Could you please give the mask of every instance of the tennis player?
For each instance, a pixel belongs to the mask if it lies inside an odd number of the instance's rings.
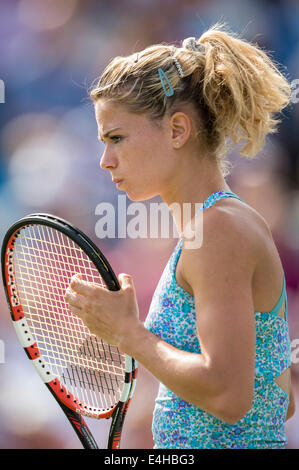
[[[157,286],[145,324],[138,319],[138,308],[132,275],[120,274],[121,291],[113,292],[84,282],[78,276],[72,279],[66,298],[73,313],[77,314],[94,334],[115,345],[145,366],[160,382],[153,418],[153,435],[156,448],[178,449],[215,448],[282,448],[286,447],[285,421],[295,412],[290,373],[291,353],[287,319],[286,283],[281,261],[266,220],[230,189],[225,179],[230,169],[225,156],[228,144],[242,144],[239,155],[253,159],[262,147],[266,136],[277,131],[277,114],[289,104],[290,86],[270,57],[257,46],[237,37],[216,24],[198,39],[186,38],[180,46],[159,44],[127,57],[116,57],[109,63],[91,94],[94,103],[99,136],[106,144],[101,160],[101,168],[109,171],[118,188],[125,191],[131,200],[140,201],[160,195],[167,205],[202,202],[203,242],[199,248],[187,248],[185,233],[187,223],[182,223],[179,211],[173,213],[180,237]],[[188,223],[196,227],[197,214],[194,208]]]

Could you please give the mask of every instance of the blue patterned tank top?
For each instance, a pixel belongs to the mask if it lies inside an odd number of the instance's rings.
[[[284,277],[281,297],[272,312],[255,312],[256,342],[255,375],[253,405],[246,415],[235,424],[228,424],[181,399],[161,383],[155,405],[152,428],[155,448],[181,449],[214,449],[229,448],[233,449],[254,448],[284,448],[288,442],[285,433],[285,422],[289,401],[288,394],[276,384],[275,379],[291,365],[291,348],[287,320],[287,299]],[[200,343],[197,335],[196,314],[194,297],[178,284],[175,277],[175,270],[182,248],[183,239],[181,236],[165,268],[154,294],[145,324],[147,329],[176,348],[194,353],[201,353]],[[217,201],[226,197],[234,197],[241,200],[237,195],[229,191],[219,191],[214,193],[203,203],[202,210],[209,208]],[[285,317],[283,318],[277,314],[285,301]]]

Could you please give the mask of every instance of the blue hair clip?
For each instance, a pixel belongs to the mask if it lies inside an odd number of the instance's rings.
[[[167,97],[172,96],[174,93],[174,91],[170,82],[167,76],[164,71],[160,68],[159,67],[158,71],[160,79],[164,92]],[[168,91],[165,85],[164,80],[165,80],[169,88]]]

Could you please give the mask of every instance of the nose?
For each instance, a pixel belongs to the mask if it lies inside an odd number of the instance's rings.
[[[117,164],[117,160],[116,159],[113,155],[112,152],[108,151],[107,147],[106,147],[101,157],[100,162],[100,167],[105,170],[108,170],[112,168],[116,168]]]

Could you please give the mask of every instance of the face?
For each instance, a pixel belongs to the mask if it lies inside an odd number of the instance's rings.
[[[145,200],[163,193],[172,180],[173,173],[176,169],[173,154],[173,147],[171,139],[171,130],[167,124],[167,119],[162,120],[159,126],[150,120],[147,115],[139,115],[128,112],[124,106],[112,103],[104,99],[99,99],[95,104],[95,112],[98,128],[99,139],[104,141],[105,149],[101,159],[100,165],[102,169],[110,171],[112,179],[117,184],[117,188],[125,191],[130,199],[136,201]]]

